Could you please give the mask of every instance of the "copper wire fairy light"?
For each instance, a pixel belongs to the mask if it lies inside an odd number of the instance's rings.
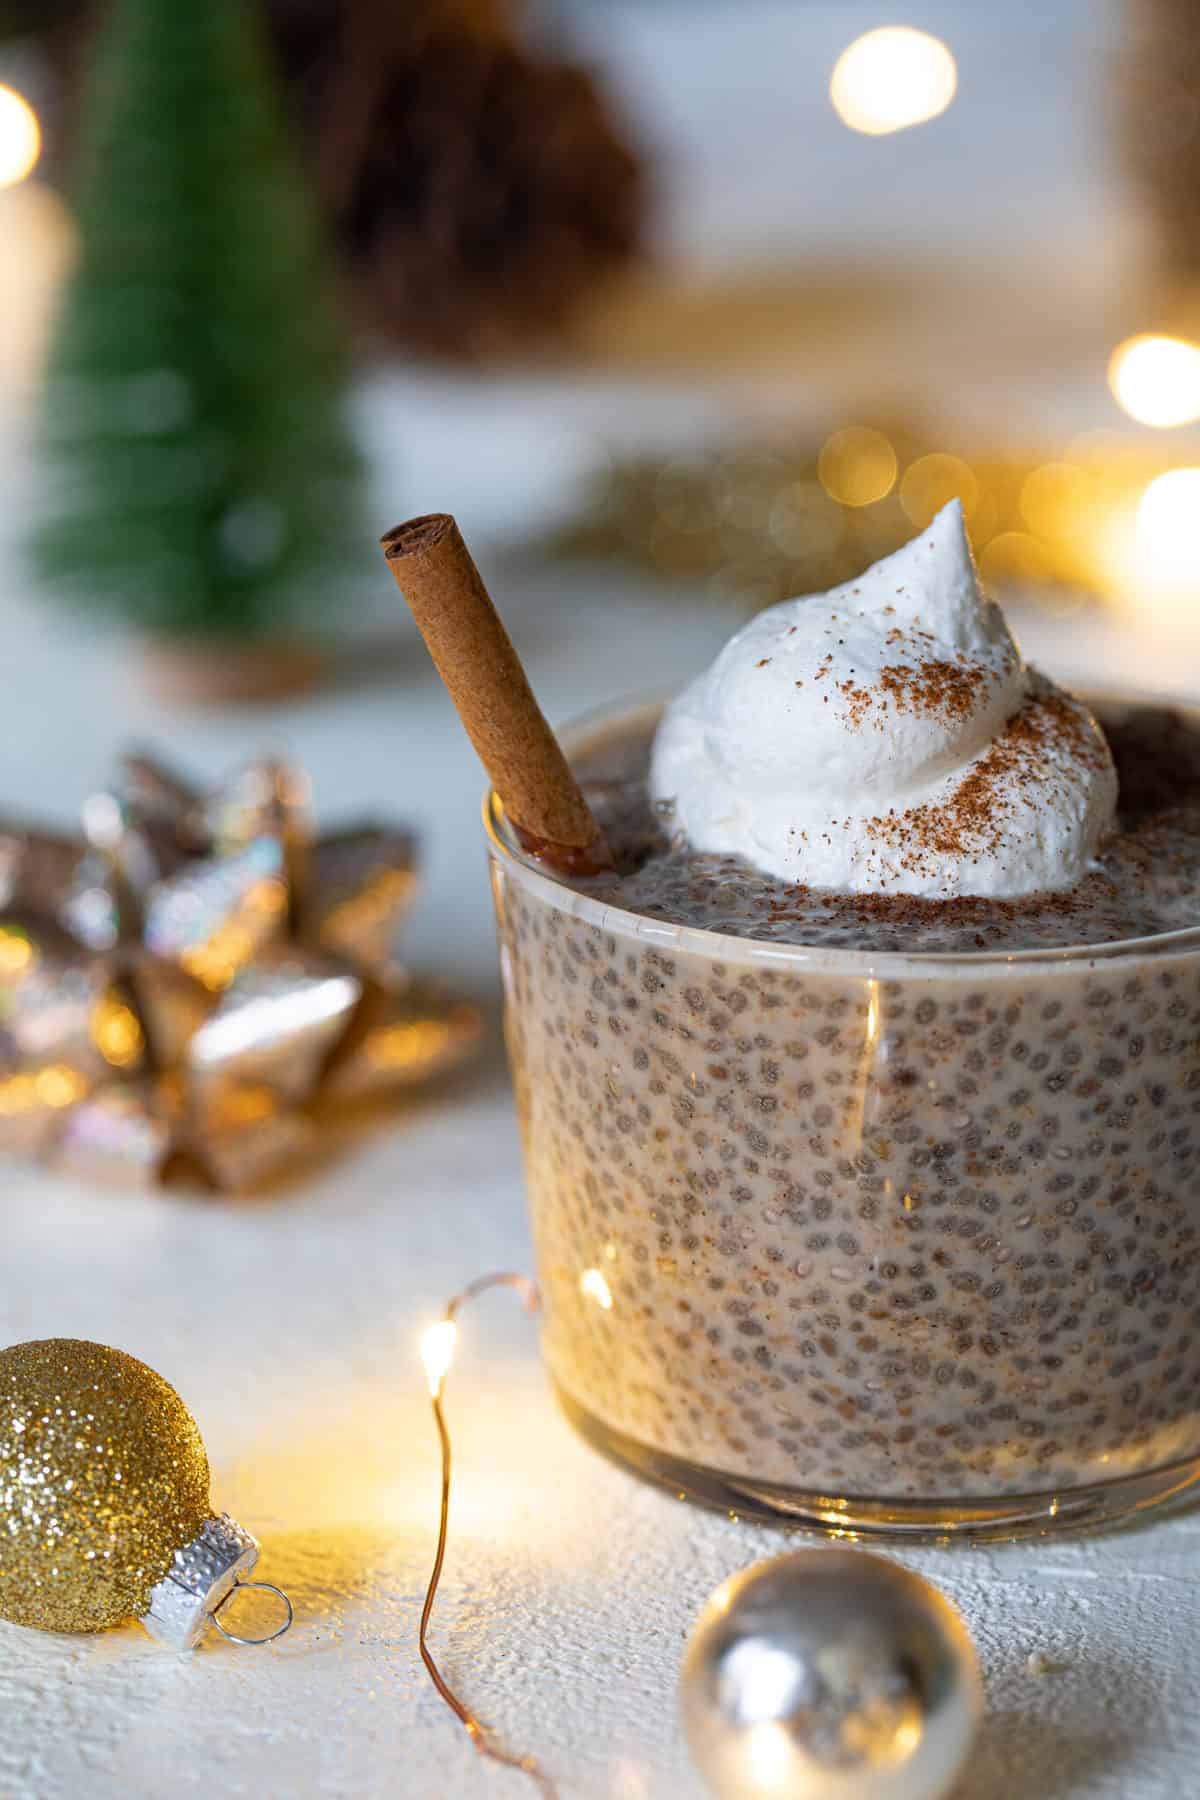
[[[451,1442],[443,1404],[445,1383],[457,1342],[457,1315],[465,1305],[490,1288],[506,1287],[517,1291],[527,1312],[537,1312],[541,1302],[536,1284],[527,1276],[510,1272],[496,1272],[479,1277],[449,1301],[443,1317],[426,1331],[421,1342],[421,1352],[429,1384],[434,1420],[438,1432],[441,1457],[441,1493],[437,1546],[420,1619],[419,1644],[421,1658],[439,1695],[462,1723],[478,1753],[496,1763],[520,1770],[532,1780],[547,1800],[557,1800],[557,1789],[532,1756],[511,1753],[492,1743],[482,1722],[446,1682],[428,1645],[428,1628],[440,1582],[447,1546],[452,1467]]]

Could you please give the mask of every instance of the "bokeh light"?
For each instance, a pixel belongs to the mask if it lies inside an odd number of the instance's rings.
[[[812,558],[831,554],[841,541],[845,530],[845,514],[831,499],[818,480],[801,479],[789,481],[773,498],[768,527],[771,543],[784,556]]]
[[[745,612],[801,594],[827,591],[895,550],[955,495],[962,501],[982,577],[998,592],[1011,585],[1046,614],[1064,618],[1104,605],[1115,612],[1167,601],[1175,614],[1200,618],[1200,486],[1193,481],[1200,459],[1171,437],[1114,426],[1065,437],[1054,455],[963,440],[952,445],[905,417],[889,415],[818,437],[778,433],[723,452],[676,456],[667,468],[654,455],[634,455],[610,464],[608,488],[577,541],[592,556],[598,545],[692,584]],[[1162,475],[1192,472],[1189,483],[1153,490],[1141,531],[1137,512],[1149,490]]]
[[[1195,583],[1200,591],[1200,468],[1178,468],[1159,475],[1148,484],[1139,504],[1137,514],[1137,542],[1152,575],[1183,583]]]
[[[1144,334],[1125,340],[1112,354],[1107,375],[1113,395],[1125,411],[1138,422],[1158,429],[1177,426],[1200,418],[1200,347],[1184,340],[1162,335]]]
[[[957,90],[957,68],[953,54],[942,40],[910,27],[884,27],[870,31],[853,42],[838,59],[831,77],[830,94],[835,110],[848,127],[869,135],[882,135],[922,123],[946,111]]]
[[[130,1068],[139,1062],[146,1043],[136,1014],[118,996],[110,992],[99,1002],[92,1015],[91,1028],[94,1043],[107,1062],[116,1068]]]
[[[845,506],[864,507],[882,499],[891,491],[897,478],[898,464],[895,448],[883,433],[866,427],[848,427],[831,435],[822,448],[818,460],[818,473],[821,484],[832,498]]]
[[[36,960],[34,947],[25,930],[19,927],[5,925],[0,927],[0,979],[14,980],[28,972]]]
[[[12,88],[0,83],[0,187],[12,186],[26,178],[37,164],[41,149],[41,133],[36,115],[26,100]]]
[[[1094,482],[1082,468],[1068,462],[1056,461],[1038,466],[1028,474],[1021,486],[1019,506],[1023,521],[1035,535],[1051,540],[1065,538],[1087,528],[1094,503]]]
[[[969,466],[957,457],[942,453],[931,453],[915,460],[905,472],[899,491],[900,501],[906,515],[918,529],[926,527],[941,509],[956,497],[961,501],[965,517],[970,521],[979,501],[979,483]]]
[[[1053,573],[1052,561],[1045,546],[1032,535],[1018,531],[1006,531],[993,538],[983,549],[979,557],[979,573],[986,587],[993,589],[1003,589],[1009,587],[1036,587],[1052,579]]]

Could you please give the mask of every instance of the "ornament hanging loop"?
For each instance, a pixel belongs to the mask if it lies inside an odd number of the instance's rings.
[[[234,1644],[245,1646],[255,1646],[267,1644],[280,1638],[288,1632],[294,1622],[294,1609],[290,1598],[284,1590],[272,1583],[257,1580],[249,1581],[237,1580],[219,1605],[209,1616],[212,1624],[222,1637]],[[233,1632],[224,1625],[220,1617],[225,1608],[241,1594],[251,1590],[263,1591],[273,1594],[282,1602],[285,1612],[283,1620],[275,1629],[260,1636],[246,1636]]]

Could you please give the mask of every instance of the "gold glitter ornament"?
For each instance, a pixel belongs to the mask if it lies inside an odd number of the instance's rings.
[[[267,1586],[242,1580],[258,1559],[258,1543],[225,1515],[215,1515],[209,1502],[209,1463],[196,1421],[173,1388],[150,1367],[117,1349],[81,1340],[48,1338],[0,1350],[0,1617],[17,1624],[62,1632],[97,1632],[135,1616],[160,1641],[179,1649],[192,1648],[211,1622],[229,1637],[216,1615],[237,1586]]]

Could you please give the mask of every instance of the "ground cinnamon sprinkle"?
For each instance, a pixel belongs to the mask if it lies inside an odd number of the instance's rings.
[[[914,665],[902,664],[885,665],[879,672],[879,685],[899,711],[909,710],[926,714],[942,713],[951,719],[963,719],[974,709],[983,688],[989,683],[989,673],[982,666],[966,660],[928,659]]]
[[[862,724],[867,712],[874,705],[874,697],[869,689],[856,685],[852,680],[848,679],[837,684],[838,690],[847,701],[847,720],[851,725],[856,727]]]
[[[867,835],[901,852],[900,864],[909,870],[920,866],[922,855],[962,857],[993,851],[1003,836],[1003,784],[1020,788],[1036,780],[1050,744],[1055,741],[1086,767],[1101,767],[1106,755],[1104,744],[1089,730],[1085,720],[1065,696],[1049,690],[1029,698],[942,806],[923,805],[867,820]]]

